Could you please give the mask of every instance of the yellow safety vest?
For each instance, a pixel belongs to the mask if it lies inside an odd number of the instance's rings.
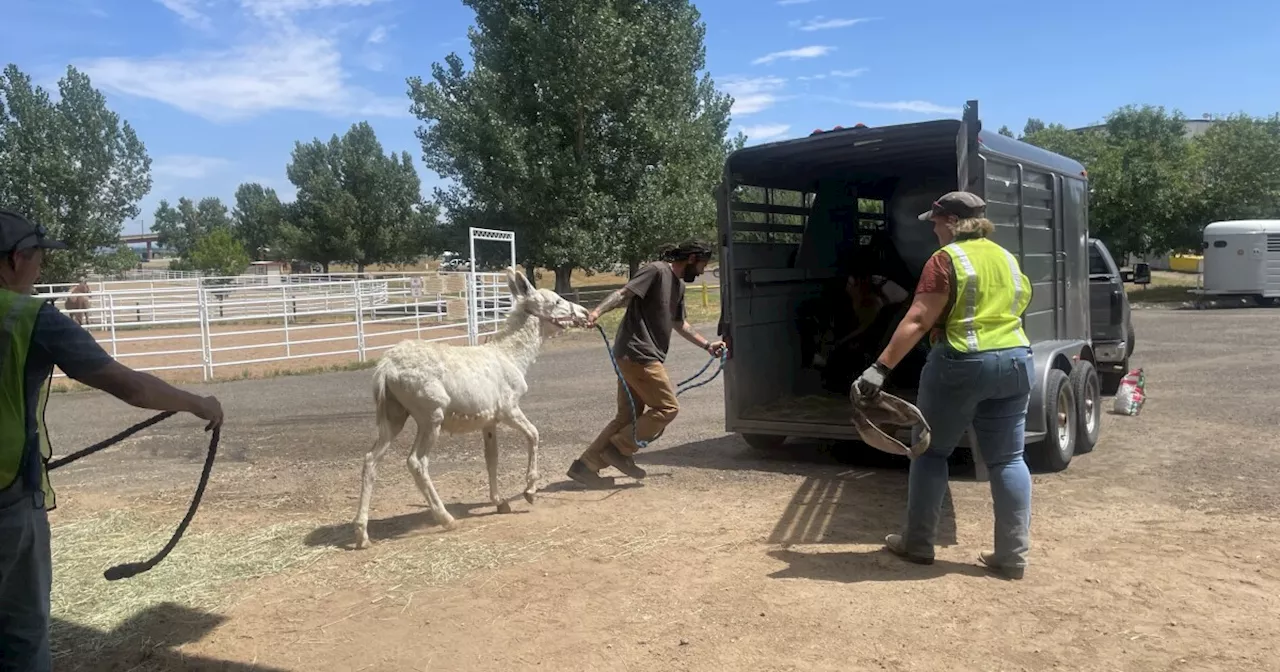
[[[943,248],[951,260],[955,276],[955,301],[945,321],[945,336],[950,347],[961,352],[981,352],[1031,345],[1022,324],[1022,316],[1031,300],[1032,284],[1020,268],[1015,257],[1001,246],[987,239],[980,238],[954,242]]]
[[[27,432],[27,406],[25,378],[26,362],[39,311],[45,302],[36,297],[0,289],[0,490],[20,486],[30,439]],[[55,506],[55,496],[50,484],[45,465],[52,455],[43,413],[49,394],[49,385],[47,380],[42,384],[37,400],[36,418],[40,457],[40,469],[46,509],[52,510]]]

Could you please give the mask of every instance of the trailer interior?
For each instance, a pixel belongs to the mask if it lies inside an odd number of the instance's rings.
[[[965,125],[957,119],[875,128],[860,127],[817,133],[807,138],[755,146],[734,152],[727,163],[720,218],[728,277],[721,277],[726,299],[724,321],[734,354],[726,374],[726,419],[729,431],[831,438],[857,438],[848,413],[848,386],[877,355],[906,311],[924,263],[939,247],[930,223],[917,220],[939,195],[959,188],[958,156],[963,155]],[[1042,320],[1057,320],[1054,259],[1054,200],[1059,185],[1051,174],[983,160],[988,216],[998,226],[994,239],[1016,253],[1036,290],[1026,316],[1027,329],[1051,334],[1059,325]],[[907,291],[907,299],[884,309],[874,329],[854,352],[842,352],[836,372],[814,364],[811,355],[815,348],[833,358],[829,344],[842,335],[829,330],[815,341],[810,315],[817,309],[831,313],[850,310],[841,290],[850,276],[883,276]],[[886,391],[913,401],[928,346],[923,340],[893,373]],[[796,427],[791,433],[779,422]]]

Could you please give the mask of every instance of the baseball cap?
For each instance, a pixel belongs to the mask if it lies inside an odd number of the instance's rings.
[[[943,195],[934,202],[931,209],[921,214],[918,220],[929,221],[934,215],[954,215],[962,219],[981,217],[985,211],[985,201],[976,195],[968,192],[960,191],[954,191]]]
[[[0,253],[7,254],[13,252],[32,248],[55,249],[66,249],[67,245],[63,242],[51,239],[42,225],[34,224],[18,213],[8,210],[0,210]]]

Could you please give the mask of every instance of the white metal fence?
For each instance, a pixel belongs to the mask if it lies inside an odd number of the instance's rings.
[[[112,355],[133,368],[145,371],[199,370],[202,380],[214,379],[220,369],[264,366],[287,360],[329,358],[362,361],[406,338],[474,343],[498,330],[513,305],[502,273],[450,274],[430,273],[367,278],[353,274],[255,276],[91,283],[87,308],[67,308],[72,285],[44,286],[36,288],[44,297],[55,300],[58,308],[80,320]]]

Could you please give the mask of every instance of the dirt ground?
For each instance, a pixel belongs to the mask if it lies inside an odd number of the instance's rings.
[[[451,532],[434,525],[402,461],[411,438],[403,434],[381,468],[371,516],[372,549],[350,550],[362,455],[375,437],[367,371],[220,383],[197,388],[220,396],[228,416],[215,476],[186,540],[153,572],[118,584],[102,581],[106,565],[144,559],[160,548],[185,510],[204,456],[197,422],[177,417],[112,450],[55,472],[55,642],[60,670],[978,670],[1280,670],[1280,485],[1280,456],[1272,441],[1280,422],[1280,351],[1273,346],[1280,310],[1202,310],[1136,310],[1137,364],[1146,368],[1150,399],[1139,417],[1105,416],[1097,451],[1076,458],[1066,472],[1034,476],[1033,550],[1026,580],[1012,583],[982,574],[974,558],[990,541],[992,523],[987,485],[955,473],[935,566],[905,564],[880,550],[880,540],[900,522],[906,487],[905,463],[876,453],[797,442],[777,454],[758,454],[724,431],[721,381],[684,395],[682,413],[660,442],[637,459],[651,474],[641,486],[621,477],[617,491],[588,493],[570,485],[563,471],[614,410],[612,370],[590,334],[550,342],[532,371],[525,411],[541,431],[541,493],[533,507],[520,498],[526,453],[510,431],[500,432],[502,487],[516,513],[497,516],[489,503],[479,436],[445,437],[429,463],[436,487],[462,524]],[[67,453],[148,416],[97,393],[57,396],[47,413],[57,451]],[[680,377],[702,365],[700,353],[678,342],[669,366]]]

